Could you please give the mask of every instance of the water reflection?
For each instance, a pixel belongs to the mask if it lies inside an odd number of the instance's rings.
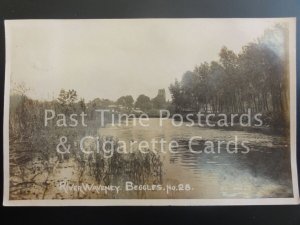
[[[149,126],[147,127],[132,124],[115,127],[109,125],[99,130],[99,135],[118,137],[121,141],[135,141],[139,142],[144,141],[150,142],[154,139],[158,140],[163,139],[167,142],[163,146],[166,150],[170,141],[175,140],[179,142],[179,147],[175,149],[176,153],[170,153],[162,154],[164,176],[163,180],[164,184],[173,184],[184,183],[191,184],[193,190],[186,192],[178,192],[171,196],[150,196],[154,194],[149,193],[147,197],[166,198],[166,197],[179,198],[245,198],[292,197],[292,187],[290,161],[290,153],[287,138],[283,136],[241,131],[230,131],[226,130],[184,126],[174,127],[170,121],[165,121],[163,126],[159,126],[159,120],[154,118],[149,120]],[[236,135],[241,143],[243,141],[248,141],[250,152],[246,154],[239,153],[229,154],[225,146],[221,146],[219,153],[192,153],[188,148],[188,140],[194,136],[201,136],[203,141],[208,140],[216,144],[220,140],[227,142],[233,140]],[[202,148],[204,143],[198,142],[198,148]]]

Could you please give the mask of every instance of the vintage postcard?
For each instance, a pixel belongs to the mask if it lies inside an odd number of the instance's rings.
[[[5,20],[6,57],[4,135],[4,205],[32,206],[103,205],[221,205],[299,204],[296,156],[296,18],[270,18],[266,19],[112,19],[78,20]]]

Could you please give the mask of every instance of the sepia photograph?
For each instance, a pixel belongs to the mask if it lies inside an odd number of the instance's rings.
[[[296,18],[229,19],[117,19],[5,20],[6,66],[5,71],[4,146],[4,205],[23,206],[52,205],[214,205],[299,204],[296,155]]]

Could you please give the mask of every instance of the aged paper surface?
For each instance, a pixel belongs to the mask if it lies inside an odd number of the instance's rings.
[[[299,204],[296,158],[296,77],[295,18],[279,18],[275,19],[118,19],[94,20],[5,20],[6,56],[4,138],[4,205],[18,205],[22,206],[45,205],[226,205],[249,204]]]

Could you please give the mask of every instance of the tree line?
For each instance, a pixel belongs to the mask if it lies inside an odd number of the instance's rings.
[[[184,73],[180,81],[176,80],[169,87],[172,99],[172,103],[176,112],[183,113],[187,111],[222,113],[243,113],[250,109],[254,112],[264,113],[277,120],[284,120],[288,117],[289,101],[289,81],[288,76],[289,72],[288,31],[288,27],[283,24],[276,24],[271,29],[267,29],[261,37],[254,41],[242,47],[241,51],[237,54],[233,51],[224,46],[220,51],[218,61],[204,62],[195,67],[193,71],[188,71]]]

